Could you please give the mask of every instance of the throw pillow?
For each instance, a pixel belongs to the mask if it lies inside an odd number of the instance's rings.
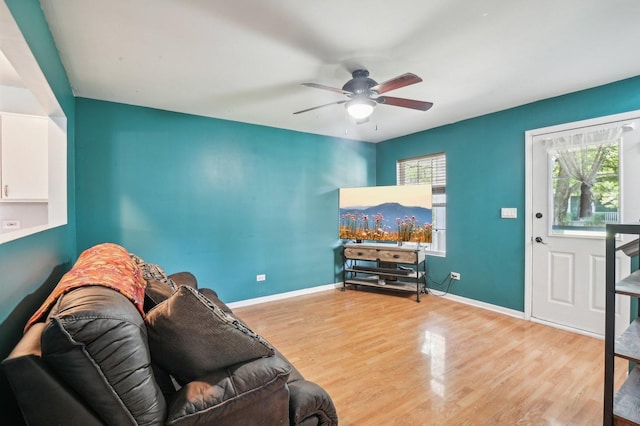
[[[138,256],[134,254],[130,253],[130,257],[136,264],[141,273],[143,278],[148,281],[149,280],[154,279],[165,283],[172,288],[176,290],[178,286],[174,282],[159,265],[155,264],[148,263]]]
[[[257,358],[274,355],[274,349],[269,343],[234,317],[222,310],[195,289],[187,286],[180,286],[172,296],[149,311],[145,318],[148,331],[150,352],[154,361],[169,372],[180,382],[187,383],[215,370]]]

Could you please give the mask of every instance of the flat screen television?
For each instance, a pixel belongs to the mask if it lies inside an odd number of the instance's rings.
[[[339,189],[339,238],[355,240],[408,242],[427,243],[432,242],[432,208],[431,185],[427,184],[419,185],[382,186],[366,187],[344,188]]]

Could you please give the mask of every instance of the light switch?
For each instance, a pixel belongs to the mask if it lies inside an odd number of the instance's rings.
[[[517,208],[501,208],[501,218],[508,218],[513,219],[517,218]]]

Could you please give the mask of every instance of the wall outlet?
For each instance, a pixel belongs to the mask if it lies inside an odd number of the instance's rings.
[[[265,281],[266,279],[266,274],[258,274],[256,277],[256,281],[258,282]]]
[[[450,278],[454,280],[460,280],[461,276],[460,273],[455,272],[451,272],[450,274]]]
[[[2,223],[2,229],[6,229],[11,230],[20,229],[21,225],[19,220],[3,220]]]

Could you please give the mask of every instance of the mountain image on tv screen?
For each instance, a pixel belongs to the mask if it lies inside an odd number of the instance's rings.
[[[430,243],[432,239],[432,222],[431,185],[404,185],[402,186],[390,186],[347,188],[340,188],[339,231],[339,238],[344,239],[383,241],[401,241]]]

